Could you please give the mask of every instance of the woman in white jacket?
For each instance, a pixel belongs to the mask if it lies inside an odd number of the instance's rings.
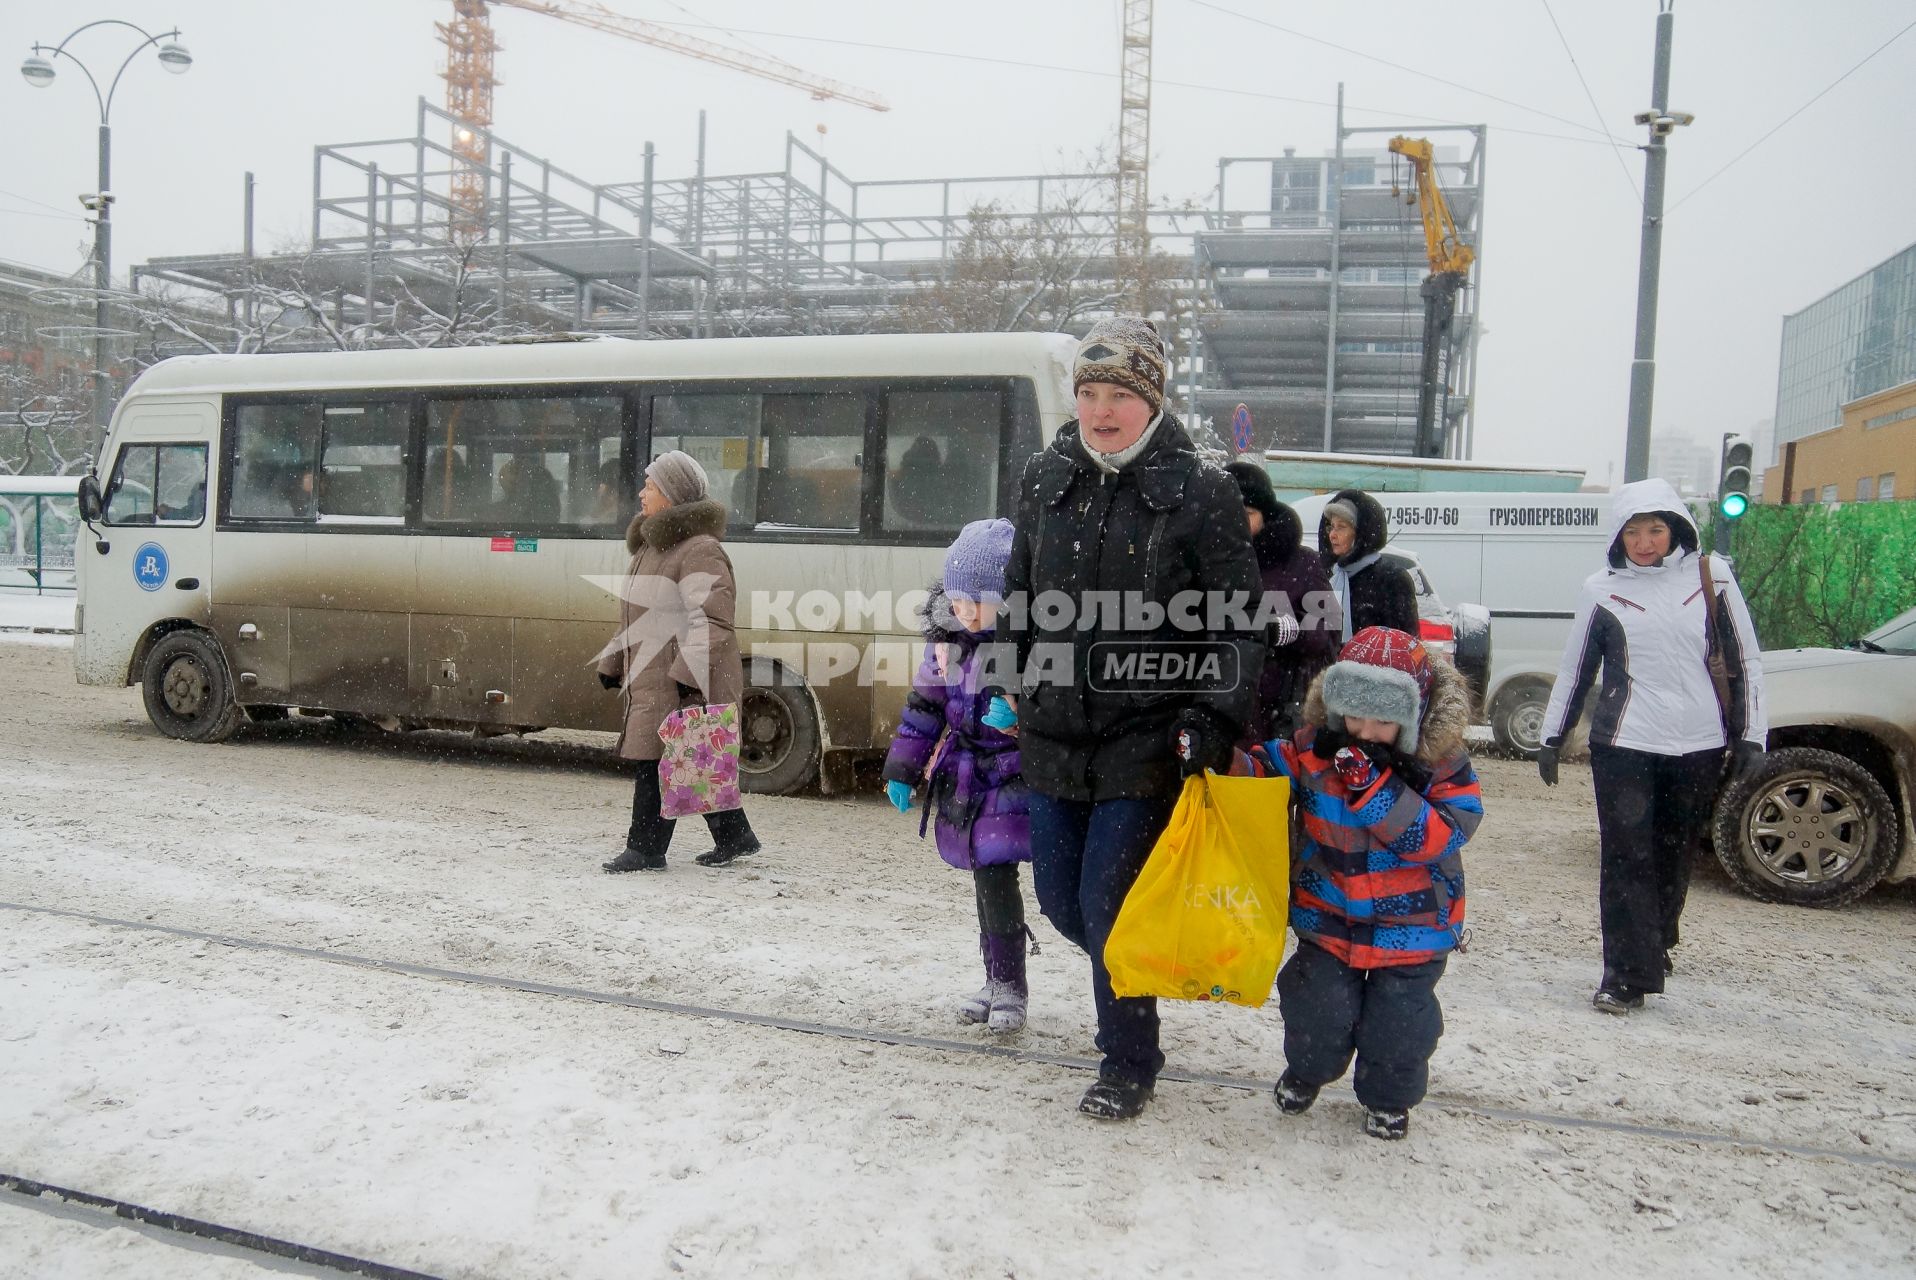
[[[1662,992],[1687,892],[1690,852],[1709,819],[1727,758],[1732,773],[1749,769],[1764,751],[1767,732],[1758,641],[1728,561],[1700,554],[1696,527],[1679,496],[1666,481],[1652,479],[1624,485],[1613,498],[1608,566],[1587,579],[1545,717],[1538,772],[1548,786],[1558,783],[1557,755],[1601,666],[1604,680],[1592,714],[1590,743],[1601,843],[1600,904],[1605,970],[1592,1004],[1603,1012],[1622,1014],[1642,1007],[1644,994]],[[1727,688],[1720,689],[1709,660],[1719,655]]]

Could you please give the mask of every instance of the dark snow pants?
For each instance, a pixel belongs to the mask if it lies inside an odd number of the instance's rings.
[[[1104,946],[1122,904],[1176,804],[1173,798],[1123,798],[1094,803],[1066,800],[1032,791],[1029,800],[1034,885],[1041,911],[1065,938],[1085,950],[1090,957],[1098,1025],[1096,1044],[1102,1055],[1101,1075],[1149,1085],[1154,1084],[1165,1059],[1159,1047],[1159,1019],[1155,997],[1116,998],[1104,962]]]
[[[1601,844],[1599,893],[1605,986],[1624,985],[1641,992],[1660,993],[1664,987],[1664,952],[1676,945],[1689,882],[1692,850],[1711,814],[1725,755],[1720,748],[1675,757],[1593,744],[1591,754]]]
[[[638,761],[635,783],[632,816],[627,843],[629,848],[663,854],[669,846],[678,819],[661,816],[662,798],[656,761]],[[758,841],[742,808],[703,815],[717,849],[739,852],[748,852],[758,847]]]
[[[1355,1056],[1354,1090],[1361,1104],[1375,1109],[1408,1110],[1424,1100],[1428,1083],[1428,1064],[1443,1030],[1443,1016],[1434,990],[1447,965],[1442,958],[1420,964],[1364,970],[1352,968],[1313,943],[1303,940],[1277,977],[1288,1072],[1306,1084],[1321,1086],[1341,1078]]]

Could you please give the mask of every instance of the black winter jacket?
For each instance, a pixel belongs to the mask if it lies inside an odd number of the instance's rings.
[[[1070,617],[1014,606],[1005,628],[1024,678],[1018,717],[1023,771],[1029,787],[1057,798],[1093,802],[1124,797],[1173,797],[1181,786],[1170,740],[1171,724],[1189,706],[1206,707],[1232,739],[1249,725],[1264,649],[1260,634],[1227,618],[1216,632],[1181,630],[1168,616],[1155,628],[1127,630],[1136,619],[1099,613],[1095,626],[1083,627],[1090,592],[1106,593],[1123,609],[1128,595],[1165,609],[1185,591],[1235,597],[1248,625],[1261,584],[1238,489],[1222,469],[1203,461],[1181,424],[1167,411],[1145,453],[1112,476],[1092,463],[1074,421],[1061,428],[1050,445],[1027,464],[1018,498],[1007,594],[1040,605],[1046,592],[1061,592],[1071,605]],[[1201,653],[1220,657],[1219,680],[1129,678],[1111,662],[1129,653]]]
[[[1350,577],[1351,636],[1370,626],[1388,627],[1407,632],[1414,637],[1419,635],[1416,593],[1407,568],[1385,556]],[[1355,541],[1351,551],[1340,562],[1349,564],[1381,550],[1389,539],[1385,511],[1375,498],[1360,490],[1349,489],[1338,492],[1333,499],[1351,502],[1358,515]],[[1318,534],[1319,553],[1328,575],[1341,560],[1330,549],[1327,517],[1321,517]]]

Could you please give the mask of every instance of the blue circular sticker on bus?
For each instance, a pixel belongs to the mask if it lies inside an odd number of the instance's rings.
[[[151,541],[140,546],[134,554],[132,567],[136,581],[143,590],[151,592],[161,589],[169,578],[169,564],[167,554],[161,546]]]

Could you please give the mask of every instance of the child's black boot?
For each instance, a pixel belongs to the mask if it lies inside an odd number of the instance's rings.
[[[1409,1113],[1407,1109],[1376,1108],[1365,1106],[1364,1132],[1369,1136],[1388,1141],[1401,1140],[1407,1136]]]
[[[1297,1078],[1287,1069],[1274,1086],[1274,1099],[1279,1111],[1288,1116],[1301,1115],[1308,1111],[1317,1099],[1321,1086],[1307,1084]]]

